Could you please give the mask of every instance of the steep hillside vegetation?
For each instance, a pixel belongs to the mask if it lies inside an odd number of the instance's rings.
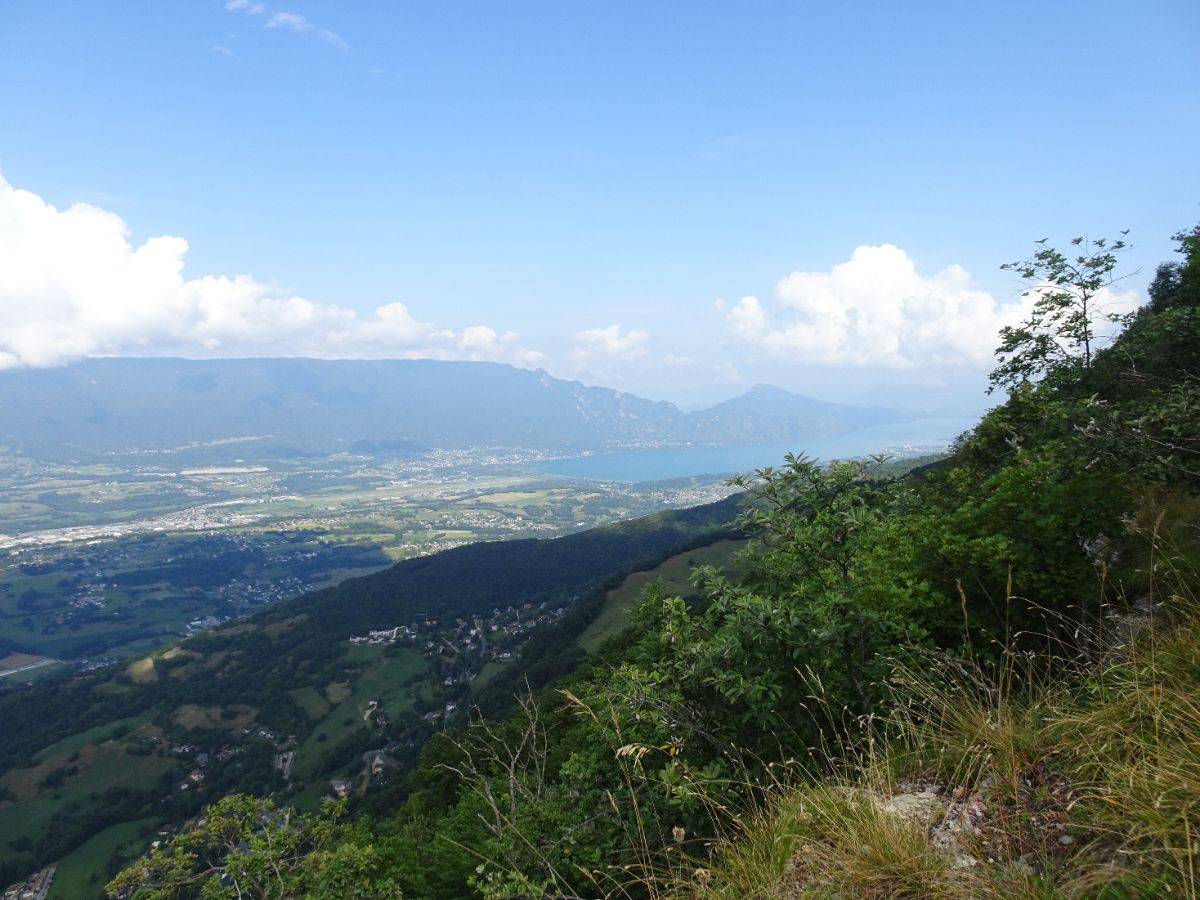
[[[1194,804],[1200,719],[1195,713],[1200,501],[1200,229],[1179,236],[1183,261],[1160,268],[1147,307],[1128,319],[1116,343],[1099,349],[1097,304],[1116,277],[1123,242],[1077,240],[1066,254],[1045,246],[1012,267],[1036,290],[1029,322],[1004,332],[994,383],[1008,398],[962,438],[949,460],[890,481],[870,461],[821,466],[797,456],[746,481],[749,502],[741,520],[750,540],[734,575],[701,567],[692,599],[652,589],[630,619],[633,626],[557,692],[525,695],[515,712],[498,720],[477,719],[435,738],[389,804],[347,821],[339,808],[285,821],[269,801],[235,796],[112,882],[113,895],[189,897],[222,879],[264,895],[449,897],[744,896],[1193,896],[1196,892]]]

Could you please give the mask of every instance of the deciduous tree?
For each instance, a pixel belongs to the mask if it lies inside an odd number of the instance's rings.
[[[1001,342],[997,349],[999,364],[991,374],[989,392],[999,388],[1011,388],[1025,381],[1036,381],[1054,371],[1087,371],[1091,367],[1097,347],[1097,325],[1102,321],[1119,321],[1121,317],[1100,308],[1101,293],[1125,276],[1116,275],[1119,254],[1130,247],[1124,239],[1109,241],[1103,238],[1077,237],[1071,241],[1074,256],[1043,245],[1031,257],[1002,265],[1001,269],[1014,271],[1029,285],[1022,296],[1034,298],[1030,317],[1023,324],[1001,328]]]

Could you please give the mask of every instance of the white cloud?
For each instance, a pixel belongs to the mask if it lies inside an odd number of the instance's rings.
[[[242,12],[250,15],[259,16],[264,15],[267,11],[264,4],[257,2],[251,2],[251,0],[229,0],[225,4],[224,8],[228,11],[233,12]]]
[[[284,11],[280,11],[272,14],[266,23],[265,28],[285,28],[296,33],[304,33],[312,30],[313,26],[304,15]]]
[[[349,50],[349,46],[346,41],[333,31],[326,29],[317,29],[316,33],[319,38],[341,50],[345,51]]]
[[[527,349],[515,349],[505,361],[509,362],[516,366],[526,368],[534,368],[539,367],[546,361],[546,355],[539,351]]]
[[[456,344],[460,358],[475,360],[493,360],[502,359],[520,366],[531,367],[539,365],[544,359],[544,354],[536,351],[516,347],[517,333],[511,330],[500,333],[486,324],[465,327],[457,337]]]
[[[594,356],[620,357],[631,358],[643,355],[646,351],[644,345],[649,336],[647,332],[639,330],[632,330],[622,333],[620,325],[615,324],[602,328],[595,328],[577,332],[574,337],[577,346],[571,355],[577,363],[581,363]]]
[[[973,285],[968,274],[955,264],[929,277],[918,272],[912,259],[900,248],[887,244],[857,247],[850,259],[826,272],[793,272],[779,281],[775,289],[778,307],[770,317],[756,297],[745,297],[727,313],[726,322],[733,335],[803,363],[832,366],[870,365],[897,368],[943,365],[986,366],[992,361],[1000,327],[1023,320],[1032,304],[1029,297],[1003,304]]]
[[[485,325],[477,325],[464,328],[458,342],[459,349],[471,351],[480,350],[489,350],[495,347],[500,338],[495,330]],[[511,331],[505,338],[512,337]]]
[[[348,50],[349,46],[344,39],[332,30],[317,27],[304,15],[284,10],[271,11],[265,4],[248,0],[228,0],[224,7],[227,11],[258,17],[267,17],[263,27],[270,29],[283,29],[296,34],[313,34],[318,38],[342,50]]]
[[[742,298],[727,314],[726,320],[736,335],[752,340],[761,338],[765,320],[765,315],[757,298],[753,296],[748,296]]]
[[[155,236],[136,248],[130,244],[127,224],[115,214],[82,202],[60,211],[31,192],[15,189],[0,176],[0,368],[60,365],[87,355],[302,356],[367,358],[406,357],[492,359],[532,366],[541,355],[517,346],[517,334],[477,324],[459,333],[416,318],[402,302],[383,305],[366,315],[334,304],[312,302],[246,276],[207,275],[186,280],[183,273],[188,243],[180,237]]]
[[[718,380],[731,383],[739,383],[744,382],[744,378],[740,371],[733,365],[729,363],[723,363],[713,367],[713,371]]]

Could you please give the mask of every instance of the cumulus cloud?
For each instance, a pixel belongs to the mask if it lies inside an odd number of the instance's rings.
[[[464,328],[458,343],[459,349],[470,350],[488,350],[494,348],[498,342],[516,336],[510,332],[501,338],[494,329],[485,325],[477,325]]]
[[[1004,304],[974,285],[966,271],[954,264],[929,277],[919,272],[913,260],[899,247],[887,245],[858,247],[849,260],[825,272],[793,272],[780,280],[775,287],[776,308],[769,314],[757,297],[744,297],[726,313],[726,324],[732,335],[803,363],[831,366],[872,365],[893,368],[959,365],[982,368],[992,362],[1000,328],[1026,319],[1034,299],[1031,293]],[[1106,297],[1112,307],[1127,309],[1136,304],[1136,292]]]
[[[499,333],[488,325],[473,325],[463,329],[456,342],[460,357],[475,360],[503,359],[527,367],[532,367],[541,363],[545,357],[542,353],[517,347],[515,343],[518,338],[517,333],[511,330]]]
[[[741,373],[734,365],[727,363],[723,363],[713,367],[713,371],[718,380],[731,383],[741,383],[746,381]]]
[[[757,298],[753,296],[742,297],[736,305],[732,307],[727,315],[726,320],[735,334],[741,337],[753,340],[761,339],[765,323],[765,314]]]
[[[589,329],[575,333],[574,340],[577,346],[571,355],[578,364],[590,358],[599,356],[632,358],[644,355],[646,350],[644,345],[649,336],[647,332],[640,330],[630,330],[623,333],[619,325],[615,324],[606,327]]]
[[[16,189],[0,177],[0,368],[60,365],[88,355],[297,356],[368,358],[407,357],[494,359],[532,366],[541,356],[518,346],[516,333],[478,324],[456,332],[416,318],[404,303],[385,304],[366,316],[339,305],[311,301],[245,275],[184,278],[187,242],[180,237],[157,236],[134,248],[125,222],[113,213],[83,202],[60,211],[31,192]]]
[[[575,335],[575,341],[584,347],[597,350],[611,356],[636,356],[645,352],[643,346],[648,337],[646,331],[632,330],[622,333],[619,325],[614,324],[603,328],[590,329],[579,332]]]

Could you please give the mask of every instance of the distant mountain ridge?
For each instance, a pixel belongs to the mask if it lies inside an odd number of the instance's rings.
[[[806,438],[833,436],[864,428],[903,420],[905,416],[884,407],[859,407],[822,401],[767,384],[759,384],[740,396],[688,415],[698,442],[716,445],[727,444],[773,443]]]
[[[208,452],[243,458],[339,452],[397,453],[482,446],[575,450],[644,446],[736,446],[835,435],[910,418],[891,410],[829,403],[765,385],[708,409],[685,413],[672,404],[497,363],[418,360],[213,359],[209,360],[109,358],[85,360],[64,368],[0,371],[0,445],[38,458],[72,460],[135,449],[161,451],[206,444]]]

